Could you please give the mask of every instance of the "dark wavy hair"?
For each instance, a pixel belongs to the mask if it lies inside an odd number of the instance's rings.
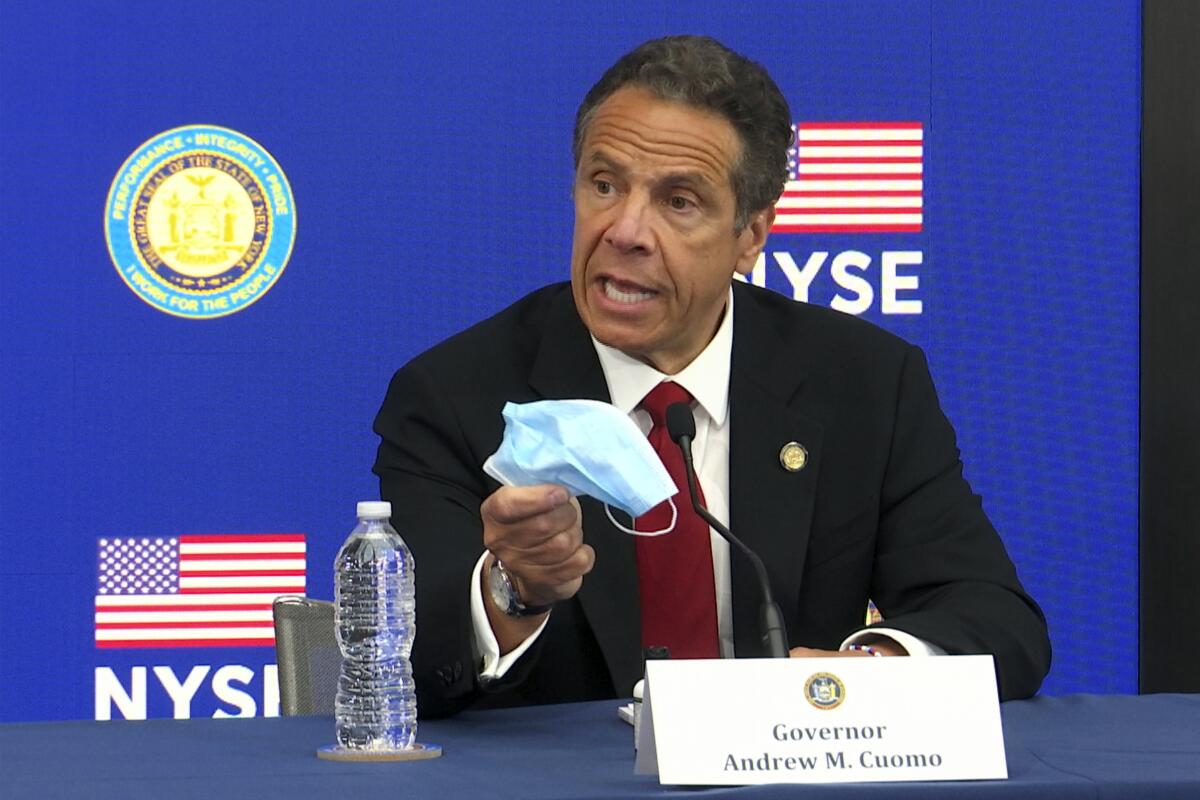
[[[730,122],[739,136],[741,149],[730,178],[736,199],[735,230],[741,231],[754,213],[774,204],[782,192],[787,176],[788,149],[795,139],[788,104],[775,82],[761,65],[738,54],[708,36],[668,36],[646,42],[619,59],[588,92],[577,111],[572,148],[576,167],[580,161],[582,144],[597,107],[618,90],[629,85],[642,88],[660,98],[715,112]]]

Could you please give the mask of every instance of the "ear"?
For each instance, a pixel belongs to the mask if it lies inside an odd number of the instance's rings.
[[[745,228],[737,235],[739,250],[738,256],[735,266],[735,271],[743,275],[748,275],[753,269],[757,260],[765,245],[766,240],[775,218],[775,210],[773,205],[753,214]]]

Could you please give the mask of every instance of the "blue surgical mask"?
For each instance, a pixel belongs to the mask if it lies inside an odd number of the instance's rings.
[[[527,486],[548,483],[562,485],[574,495],[589,495],[609,506],[621,509],[636,519],[678,492],[673,480],[644,434],[629,417],[610,404],[592,400],[545,400],[521,404],[506,403],[502,411],[505,429],[501,445],[483,464],[484,471],[504,485]],[[672,500],[673,519],[665,530],[653,532],[634,531],[609,518],[620,529],[635,535],[657,535],[673,530],[677,513]]]

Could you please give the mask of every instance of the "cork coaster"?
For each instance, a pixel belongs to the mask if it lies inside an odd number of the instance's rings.
[[[336,745],[329,745],[318,749],[316,754],[319,759],[335,761],[367,762],[410,761],[426,760],[440,757],[443,749],[438,745],[422,744],[418,743],[407,749],[399,750],[360,750],[344,748]]]

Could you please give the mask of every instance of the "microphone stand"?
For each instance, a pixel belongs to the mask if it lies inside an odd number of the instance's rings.
[[[787,633],[781,611],[774,599],[769,580],[762,559],[738,538],[700,503],[691,447],[695,432],[695,422],[690,407],[685,403],[674,403],[666,409],[666,418],[669,435],[682,451],[690,498],[693,509],[723,538],[746,556],[754,567],[762,596],[760,611],[760,626],[762,641],[767,650],[768,656],[774,658],[789,658]]]

